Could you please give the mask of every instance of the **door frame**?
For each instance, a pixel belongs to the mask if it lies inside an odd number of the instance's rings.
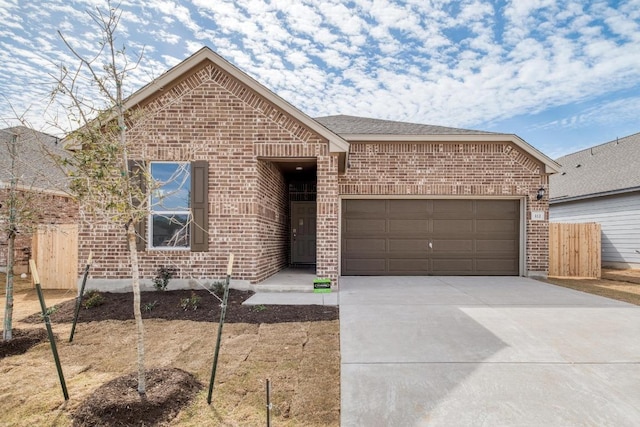
[[[289,210],[290,214],[289,229],[289,261],[290,265],[298,264],[303,265],[317,265],[317,201],[289,201]],[[297,204],[306,204],[311,205],[312,203],[315,207],[315,217],[316,227],[314,235],[315,243],[315,251],[312,262],[298,262],[294,261],[293,238],[293,230],[294,228],[293,219],[294,221],[293,206]]]

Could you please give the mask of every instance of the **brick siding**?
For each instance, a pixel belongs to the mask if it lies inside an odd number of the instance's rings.
[[[548,176],[540,173],[544,166],[510,143],[456,143],[351,143],[348,172],[339,178],[340,195],[382,195],[405,196],[455,196],[468,198],[516,196],[526,199],[526,271],[547,273],[548,268],[548,197],[538,202],[535,196],[541,186],[548,190]],[[546,221],[531,221],[531,210],[545,211]]]
[[[268,159],[297,157],[327,159],[329,143],[210,63],[172,87],[166,88],[161,96],[146,104],[144,110],[134,115],[139,119],[129,125],[128,139],[133,143],[131,159],[174,161],[208,160],[209,167],[209,252],[202,253],[185,250],[158,250],[139,252],[141,278],[153,278],[160,266],[176,267],[178,278],[220,278],[225,274],[228,254],[235,253],[233,277],[255,283],[263,280],[283,268],[288,263],[288,195],[282,174]],[[130,277],[127,253],[121,226],[85,222],[80,226],[80,259],[85,259],[89,251],[93,250],[95,263],[91,273],[93,278],[122,279]],[[337,174],[337,163],[324,162],[333,165]]]
[[[541,173],[542,165],[514,145],[506,143],[437,143],[411,144],[355,143],[351,145],[348,170],[345,175],[338,175],[338,157],[329,153],[327,141],[208,61],[186,77],[161,91],[141,107],[128,127],[128,136],[132,149],[130,158],[148,161],[184,161],[207,160],[209,164],[209,251],[157,250],[139,252],[141,278],[153,278],[160,266],[175,267],[178,279],[213,279],[225,276],[228,253],[235,253],[234,278],[258,283],[287,265],[289,246],[289,211],[285,178],[273,162],[288,158],[314,158],[317,164],[317,275],[337,281],[339,257],[339,195],[408,195],[481,197],[519,196],[527,199],[527,271],[547,271],[547,221],[533,222],[529,221],[531,209],[548,211],[547,199],[537,202],[534,195],[540,186],[547,187],[547,177]],[[130,277],[127,250],[122,226],[84,220],[80,226],[79,259],[84,260],[92,250],[95,264],[91,271],[92,278],[123,279]]]

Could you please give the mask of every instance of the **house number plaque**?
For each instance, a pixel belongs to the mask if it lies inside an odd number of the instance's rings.
[[[531,211],[531,220],[534,221],[543,221],[545,218],[545,212],[543,211]]]

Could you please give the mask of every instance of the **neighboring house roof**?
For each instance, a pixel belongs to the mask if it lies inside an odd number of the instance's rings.
[[[55,157],[68,155],[58,138],[23,126],[18,126],[0,130],[0,188],[6,188],[10,186],[12,179],[12,170],[15,170],[17,187],[21,189],[54,192],[67,192],[67,177],[57,163]],[[11,149],[14,138],[16,145],[16,153],[14,165],[12,169],[12,160],[14,160]]]
[[[401,122],[343,115],[337,115],[316,118],[317,121],[349,142],[477,142],[506,142],[514,144],[545,165],[545,173],[555,173],[561,167],[557,163],[514,134],[505,134],[474,130]]]
[[[640,191],[640,132],[632,135],[605,143],[558,158],[557,161],[562,165],[559,173],[551,177],[550,184],[550,202],[554,203],[635,191]]]

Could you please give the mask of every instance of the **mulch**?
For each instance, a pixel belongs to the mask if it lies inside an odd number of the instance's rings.
[[[174,291],[151,291],[141,293],[141,310],[143,319],[187,320],[203,322],[219,322],[222,302],[206,290],[176,290]],[[253,294],[253,292],[230,289],[225,319],[225,323],[249,323],[253,324],[268,323],[307,322],[338,319],[338,308],[334,306],[306,305],[302,306],[292,305],[282,305],[250,306],[241,304]],[[88,308],[80,308],[78,322],[87,322],[107,320],[133,320],[133,293],[116,293],[100,292],[104,303]],[[56,306],[50,316],[51,323],[68,323],[73,321],[76,301],[70,300]],[[40,314],[34,314],[22,320],[28,323],[43,322]]]
[[[141,396],[137,390],[137,374],[131,374],[117,378],[99,388],[86,399],[73,414],[73,426],[148,426],[163,425],[176,416],[179,411],[188,404],[203,386],[189,373],[173,368],[148,370],[146,375],[147,387],[146,393]],[[145,291],[141,295],[141,310],[143,319],[188,320],[202,322],[220,322],[221,300],[205,290]],[[338,308],[333,306],[305,305],[270,305],[246,306],[241,304],[254,293],[230,289],[224,323],[276,323],[326,321],[338,319]],[[133,293],[115,293],[101,292],[92,294],[90,307],[84,307],[90,299],[84,297],[77,322],[89,322],[107,320],[133,320]],[[24,353],[32,346],[48,339],[44,327],[24,330],[13,329],[14,339],[8,342],[0,341],[0,358],[11,355]],[[50,308],[50,323],[69,323],[73,321],[76,304],[75,298]],[[27,323],[42,323],[41,313],[35,313],[20,321]]]
[[[48,337],[47,332],[44,328],[40,329],[18,329],[14,328],[12,331],[12,339],[8,341],[0,341],[0,359],[10,356],[19,355],[24,353],[34,346],[42,342],[48,341]],[[3,331],[0,331],[0,339],[3,335]]]
[[[76,410],[73,415],[73,427],[116,426],[154,426],[174,418],[183,407],[187,406],[203,385],[191,374],[177,368],[164,368],[146,370],[146,392],[143,396],[138,393],[138,382],[137,373],[119,377],[103,385],[94,391]]]

